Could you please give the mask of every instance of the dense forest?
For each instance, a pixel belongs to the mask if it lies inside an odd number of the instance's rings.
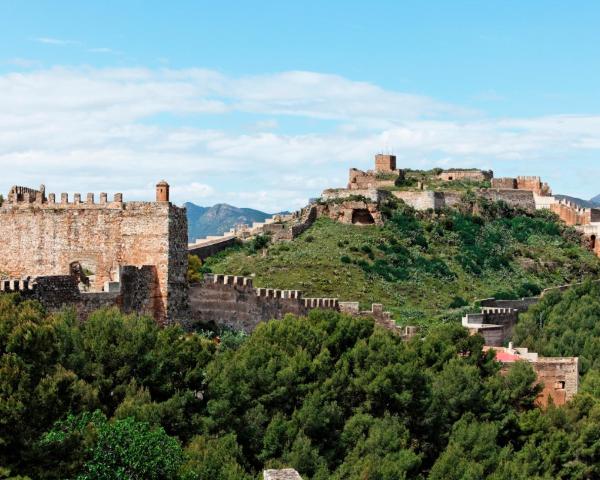
[[[312,311],[308,318],[293,318],[261,324],[250,337],[224,331],[219,338],[207,332],[185,332],[179,327],[158,328],[150,318],[123,315],[115,310],[98,311],[80,325],[72,312],[47,315],[38,304],[10,295],[0,296],[0,479],[177,479],[234,480],[257,479],[264,467],[294,466],[306,479],[591,479],[600,477],[600,377],[597,372],[598,352],[599,285],[588,283],[564,293],[550,296],[528,314],[516,335],[542,352],[584,356],[585,375],[580,394],[568,406],[541,411],[533,405],[537,392],[534,373],[527,363],[517,363],[506,376],[501,375],[492,354],[482,352],[482,340],[453,323],[432,327],[424,338],[405,343],[367,318],[351,318],[334,312]]]

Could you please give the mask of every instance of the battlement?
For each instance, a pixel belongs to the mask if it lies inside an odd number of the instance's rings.
[[[224,285],[239,286],[244,287],[253,288],[253,279],[248,277],[238,276],[233,275],[213,274],[206,274],[204,278],[205,283],[210,283]]]
[[[8,293],[17,292],[33,291],[35,289],[36,285],[35,281],[28,277],[27,278],[17,279],[4,279],[0,280],[0,292]]]
[[[57,283],[57,277],[73,275],[73,267],[78,265],[79,279],[87,292],[96,294],[117,293],[120,270],[126,266],[141,267],[147,265],[155,267],[156,282],[148,275],[142,275],[152,286],[152,309],[145,310],[160,323],[186,317],[187,304],[187,248],[187,221],[184,209],[176,207],[166,200],[151,202],[124,202],[121,192],[110,196],[106,193],[47,194],[43,184],[38,190],[14,185],[0,208],[0,229],[3,233],[3,254],[0,258],[0,270],[13,279],[30,275],[37,279],[53,276],[54,280],[48,284],[48,289]],[[129,303],[137,301],[137,297],[133,294]],[[142,282],[138,282],[138,290],[143,288]],[[165,182],[161,182],[160,187],[166,189]],[[166,191],[162,198],[168,196]]]
[[[94,193],[87,193],[83,199],[81,193],[74,193],[71,202],[68,193],[61,193],[59,197],[54,193],[51,193],[46,196],[44,192],[24,188],[26,187],[13,187],[6,201],[3,205],[3,208],[12,207],[30,207],[33,203],[36,207],[45,208],[119,208],[123,207],[123,196],[120,192],[114,194],[111,202],[108,201],[108,194],[104,192],[100,193],[97,201]],[[16,189],[22,189],[14,192],[12,191]]]
[[[318,308],[323,309],[332,309],[339,310],[339,300],[334,298],[304,298],[304,306],[308,309],[314,309]]]

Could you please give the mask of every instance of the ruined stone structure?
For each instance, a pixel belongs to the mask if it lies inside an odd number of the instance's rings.
[[[339,302],[339,308],[340,312],[355,316],[372,317],[376,324],[402,337],[402,339],[407,341],[417,336],[420,331],[419,327],[413,326],[406,326],[404,327],[398,326],[392,318],[392,314],[384,309],[382,304],[372,304],[371,310],[361,311],[359,306],[359,302]]]
[[[375,170],[363,171],[352,167],[349,172],[349,182],[347,188],[350,190],[364,190],[391,187],[395,185],[396,180],[402,180],[405,176],[405,172],[396,168],[396,157],[392,155],[379,154],[375,156]]]
[[[519,310],[513,308],[491,307],[482,307],[481,312],[474,314],[467,314],[462,320],[462,325],[469,330],[469,334],[480,334],[484,339],[486,345],[495,346],[502,346],[507,339],[511,336],[518,319]]]
[[[493,177],[493,172],[475,169],[449,169],[444,171],[438,175],[438,179],[445,181],[459,181],[464,180],[478,182],[486,181],[490,181]]]
[[[485,198],[493,202],[502,201],[515,208],[519,208],[533,213],[536,209],[535,195],[533,191],[523,190],[507,190],[491,188],[492,189],[483,189],[478,191],[477,195],[483,198]]]
[[[99,201],[95,201],[94,194],[88,193],[84,200],[77,192],[71,202],[67,193],[62,193],[58,202],[54,194],[46,195],[43,186],[38,190],[14,186],[0,209],[0,229],[3,233],[3,254],[0,258],[0,271],[14,278],[29,278],[72,275],[75,270],[83,271],[89,285],[81,286],[85,291],[110,293],[111,285],[120,281],[125,266],[151,267],[154,277],[151,281],[152,289],[152,314],[160,324],[176,320],[186,315],[187,301],[187,221],[184,209],[176,207],[169,202],[169,189],[165,181],[157,185],[157,202],[124,202],[121,194],[117,193],[110,202],[106,193],[100,193]]]
[[[343,201],[327,203],[318,205],[318,217],[327,217],[335,221],[346,224],[359,225],[383,225],[383,218],[379,207],[379,203],[373,202],[366,200],[345,200]]]
[[[334,310],[354,316],[372,317],[376,324],[399,335],[406,341],[419,334],[419,327],[398,327],[392,318],[391,313],[384,310],[382,304],[373,304],[371,310],[361,312],[358,302],[340,302],[335,298],[306,298],[300,290],[284,290],[254,287],[252,278],[232,275],[206,274],[201,283],[190,285],[190,299],[191,319],[194,324],[216,327],[226,327],[251,333],[260,322],[282,318],[287,314],[303,316],[313,309],[323,309]]]
[[[600,222],[600,208],[583,208],[576,204],[565,199],[558,200],[550,206],[550,209],[560,217],[566,224],[571,226],[588,225],[592,223]]]
[[[290,469],[270,470],[264,470],[263,475],[264,480],[303,480],[299,474],[296,470],[289,468]]]
[[[397,171],[396,166],[396,155],[380,154],[375,155],[375,168],[376,172],[387,173],[394,173]]]
[[[306,207],[289,215],[275,215],[264,222],[256,222],[251,226],[243,225],[237,225],[228,232],[220,236],[210,236],[188,244],[188,250],[190,254],[195,255],[203,260],[243,241],[248,240],[258,235],[269,235],[274,242],[292,240],[308,229],[313,224],[317,217],[318,211],[315,205],[310,204]]]
[[[521,176],[514,178],[493,178],[491,184],[492,188],[501,189],[505,189],[522,190],[534,192],[537,196],[551,196],[552,192],[548,184],[542,182],[540,176]]]
[[[0,280],[0,294],[19,293],[22,298],[39,301],[49,312],[56,312],[66,307],[75,309],[80,319],[84,320],[92,312],[101,308],[116,307],[127,313],[134,313],[153,316],[162,299],[156,285],[157,276],[155,266],[136,267],[132,266],[125,266],[121,267],[120,282],[111,282],[110,287],[100,292],[85,292],[80,289],[76,277],[69,275],[41,276],[34,278],[10,279]]]
[[[508,348],[488,347],[483,348],[487,350],[493,349],[496,353],[496,360],[502,363],[504,374],[516,361],[525,361],[531,364],[537,376],[537,383],[544,387],[535,402],[540,406],[545,408],[551,400],[554,405],[560,406],[571,400],[578,393],[579,377],[579,363],[577,357],[541,357],[536,353],[529,352],[527,348],[513,348],[511,343]]]
[[[255,329],[258,323],[272,319],[280,319],[287,314],[305,315],[311,310],[317,308],[339,310],[339,303],[337,299],[331,298],[304,298],[303,292],[295,290],[282,290],[267,288],[253,288],[253,278],[228,275],[215,275],[207,274],[202,282],[190,286],[190,298],[191,320],[195,323],[205,325],[224,326],[249,333]]]

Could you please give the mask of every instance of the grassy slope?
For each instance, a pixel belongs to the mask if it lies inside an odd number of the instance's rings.
[[[270,246],[266,256],[241,247],[208,260],[207,265],[213,272],[245,275],[256,274],[255,286],[303,290],[306,296],[336,297],[346,301],[360,301],[364,307],[373,302],[384,303],[401,323],[429,323],[433,320],[458,317],[463,311],[459,308],[450,308],[456,296],[470,302],[507,291],[515,296],[523,291],[522,285],[530,283],[542,288],[558,285],[600,272],[600,261],[577,244],[576,237],[568,235],[563,229],[541,219],[542,231],[529,232],[519,219],[508,226],[504,220],[487,221],[478,236],[475,248],[487,238],[496,241],[489,249],[479,252],[482,269],[476,274],[458,259],[466,252],[456,225],[443,227],[441,218],[409,217],[415,213],[403,218],[417,219],[418,223],[405,225],[400,228],[344,225],[320,218],[312,228],[294,241]],[[385,266],[395,261],[389,245],[401,245],[410,255],[407,261],[395,257],[403,278],[393,278],[372,267],[378,259]],[[431,260],[441,263],[446,274],[432,273],[428,265]],[[414,243],[414,229],[419,230],[427,245]],[[505,264],[499,268],[492,260],[506,258]],[[467,230],[474,226],[467,222]]]

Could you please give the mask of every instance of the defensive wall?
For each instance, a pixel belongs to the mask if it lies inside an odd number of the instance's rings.
[[[509,189],[530,191],[539,196],[551,196],[551,190],[548,184],[543,182],[539,176],[519,176],[514,178],[495,178],[491,179],[491,187],[497,189]]]
[[[438,179],[445,181],[465,181],[463,180],[480,182],[483,181],[489,181],[494,177],[493,171],[487,171],[476,169],[447,169],[442,172],[438,175]]]
[[[419,331],[417,327],[399,327],[393,320],[390,312],[384,311],[382,304],[373,304],[371,310],[361,311],[358,302],[340,302],[335,298],[306,298],[302,291],[254,287],[252,278],[232,275],[207,274],[201,282],[190,286],[190,301],[191,319],[194,324],[217,327],[226,327],[251,333],[260,322],[282,318],[287,314],[302,316],[314,309],[325,309],[337,311],[354,316],[368,316],[373,318],[376,324],[393,332],[407,340],[417,335]]]
[[[263,235],[267,234],[271,236],[272,241],[287,241],[292,240],[308,229],[316,220],[318,213],[316,205],[308,205],[308,206],[290,215],[276,215],[262,222],[254,222],[252,226],[242,225],[238,225],[226,233],[221,236],[210,236],[188,244],[188,250],[189,254],[195,255],[203,260],[233,246],[241,241],[247,240],[258,235]]]
[[[217,275],[207,274],[201,282],[190,286],[190,299],[191,321],[196,324],[231,328],[237,330],[242,330],[248,333],[253,331],[260,322],[272,319],[280,319],[287,314],[305,315],[312,309],[317,308],[339,310],[339,303],[337,299],[331,298],[304,298],[302,292],[295,290],[283,290],[267,288],[253,288],[253,278],[229,275]]]
[[[115,194],[110,202],[106,193],[101,193],[97,202],[93,193],[88,193],[84,200],[78,192],[70,199],[68,193],[61,193],[59,201],[53,193],[46,196],[44,186],[37,190],[24,187],[13,187],[0,209],[0,229],[3,233],[2,244],[3,254],[0,258],[0,271],[13,278],[73,275],[75,268],[85,280],[84,288],[91,292],[104,292],[111,282],[119,282],[123,266],[153,266],[155,270],[153,285],[156,290],[153,315],[160,324],[173,321],[185,315],[187,304],[187,222],[185,209],[174,206],[168,201],[168,184],[162,182],[157,185],[157,202],[124,202],[121,193]]]
[[[480,313],[468,314],[463,317],[462,322],[463,327],[467,328],[470,334],[480,334],[484,339],[486,345],[495,346],[502,346],[507,339],[511,337],[514,327],[518,320],[519,309],[500,307],[482,307]]]
[[[80,290],[76,277],[69,275],[46,276],[5,279],[0,281],[0,294],[19,293],[24,300],[38,300],[49,312],[55,312],[65,308],[74,308],[80,320],[84,320],[89,314],[98,309],[109,307],[119,307],[123,312],[153,316],[162,299],[156,285],[157,277],[155,266],[148,265],[140,267],[130,266],[123,266],[120,270],[120,278],[118,282],[111,282],[110,291],[94,292],[86,292]]]

